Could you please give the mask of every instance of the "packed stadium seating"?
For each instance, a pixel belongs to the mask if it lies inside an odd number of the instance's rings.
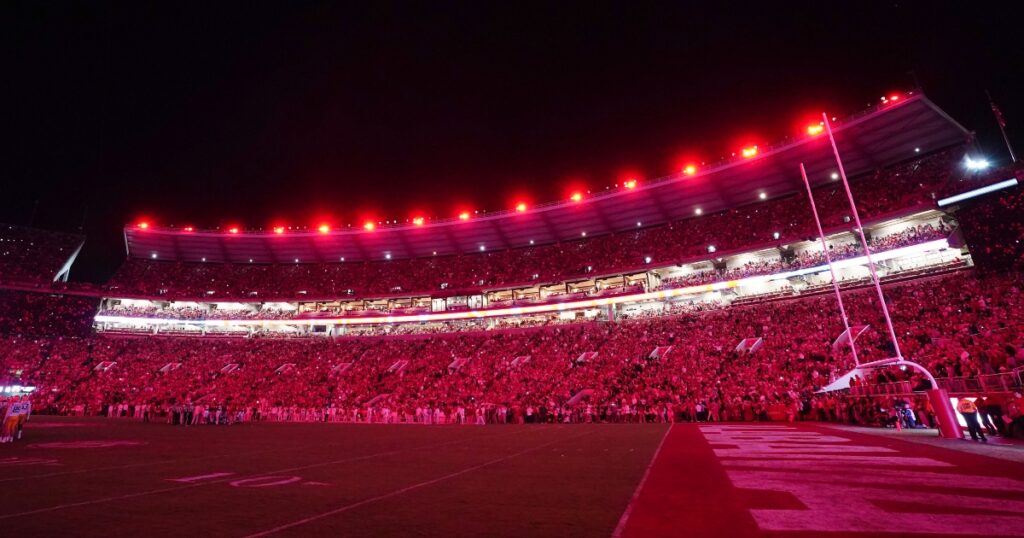
[[[82,236],[0,223],[0,283],[39,284],[52,282],[62,267],[85,240]]]
[[[977,246],[972,253],[980,265],[1002,270],[1021,270],[1024,266],[1024,217],[1024,188],[1019,186],[1002,194],[986,197],[969,204],[956,214],[963,224],[968,244]]]
[[[612,323],[579,323],[535,328],[381,337],[269,339],[196,339],[192,338],[5,336],[0,342],[4,370],[45,389],[35,396],[36,409],[68,413],[98,413],[110,407],[165,409],[176,406],[223,408],[232,416],[296,419],[419,421],[454,420],[541,420],[541,407],[546,420],[633,420],[699,416],[721,420],[805,417],[817,408],[827,418],[851,419],[854,400],[813,397],[813,392],[852,365],[846,350],[833,350],[831,344],[841,330],[831,295]],[[886,287],[904,354],[926,365],[941,379],[1020,373],[1024,323],[1018,314],[1024,299],[1020,275],[981,276],[968,272],[908,281]],[[846,292],[847,307],[856,322],[882,327],[873,289]],[[892,352],[883,330],[875,329],[857,340],[861,361],[889,357]],[[922,382],[914,373],[894,371],[867,382],[908,380],[915,386]],[[738,341],[749,336],[764,339],[755,353],[735,352]],[[24,308],[50,309],[46,301],[21,301]],[[649,355],[663,345],[673,347],[654,360]],[[878,419],[863,408],[860,420]]]
[[[710,245],[719,253],[779,244],[816,236],[805,195],[794,195],[660,226],[552,245],[435,258],[346,263],[265,265],[182,263],[130,258],[108,283],[111,290],[121,294],[189,298],[294,298],[300,294],[310,297],[337,297],[400,294],[558,281],[568,278],[647,269],[646,257],[663,266],[707,256]],[[960,182],[956,165],[964,149],[956,148],[883,170],[852,183],[862,217],[868,219],[930,205]],[[849,227],[850,219],[845,193],[838,183],[816,189],[815,197],[826,227]]]

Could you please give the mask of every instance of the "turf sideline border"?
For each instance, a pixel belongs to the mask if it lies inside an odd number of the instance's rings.
[[[666,430],[653,455],[646,469],[625,510],[619,520],[612,534],[612,538],[621,538],[631,513],[638,500],[639,496],[647,481],[654,464],[658,458],[669,433],[676,424],[672,422]]]

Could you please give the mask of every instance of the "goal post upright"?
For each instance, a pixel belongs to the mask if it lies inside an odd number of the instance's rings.
[[[925,375],[932,387],[926,393],[935,413],[938,424],[938,429],[941,436],[953,439],[963,439],[963,432],[956,420],[956,416],[946,390],[939,387],[932,373],[923,366],[915,362],[906,360],[902,355],[897,336],[875,267],[859,215],[838,149],[827,113],[822,113],[823,124],[827,133],[856,227],[856,234],[859,239],[865,255],[869,272],[878,297],[895,353],[896,357],[857,365],[861,368],[879,368],[889,366],[911,367]],[[806,184],[813,209],[814,203],[804,168],[801,162],[801,173]],[[838,297],[838,286],[833,272],[833,279]],[[818,220],[819,232],[824,243],[824,237]],[[818,214],[814,208],[816,221]],[[844,323],[848,327],[844,314]],[[840,297],[840,304],[842,309],[842,302]],[[851,350],[853,344],[851,337]]]
[[[829,252],[827,242],[824,235],[819,215],[806,172],[804,164],[801,162],[799,166],[802,178],[806,188],[811,208],[817,227],[818,233],[829,269],[832,283],[838,304],[844,328],[847,335],[851,351],[852,357],[856,366],[860,365],[853,334],[850,331],[849,319],[841,296],[839,285],[832,262],[832,258]]]

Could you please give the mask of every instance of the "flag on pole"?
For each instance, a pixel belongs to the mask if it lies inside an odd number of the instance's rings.
[[[998,123],[1001,128],[1006,128],[1006,123],[1000,109],[998,107],[994,102],[990,100],[991,108]]]

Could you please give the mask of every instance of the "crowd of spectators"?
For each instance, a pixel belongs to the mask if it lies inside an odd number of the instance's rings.
[[[83,236],[0,223],[0,284],[48,284],[52,282],[62,267],[84,240]]]
[[[973,246],[972,253],[979,265],[998,270],[1024,270],[1024,201],[1024,188],[1018,186],[1001,194],[981,198],[976,201],[970,202],[957,212],[957,217],[962,223],[966,241]]]
[[[402,260],[318,264],[306,263],[268,265],[248,264],[194,263],[136,259],[126,261],[108,284],[117,293],[186,298],[271,298],[364,296],[465,289],[559,281],[577,277],[647,269],[646,260],[668,265],[708,255],[708,247],[713,245],[718,253],[760,245],[765,246],[816,237],[814,225],[805,195],[793,195],[654,227],[556,244],[489,252]],[[863,218],[867,219],[931,203],[958,183],[955,177],[962,147],[886,169],[851,183]],[[843,187],[837,182],[815,189],[815,198],[826,227],[846,226],[852,222]]]
[[[853,365],[846,349],[831,347],[841,328],[832,296],[820,296],[617,322],[579,322],[527,328],[511,328],[430,334],[299,339],[6,336],[0,339],[3,372],[19,371],[20,378],[42,389],[33,397],[36,411],[75,414],[110,413],[111,405],[131,415],[138,406],[161,418],[174,409],[220,410],[226,417],[254,419],[413,422],[480,422],[823,419],[881,423],[878,400],[815,396],[816,391]],[[1022,366],[1022,282],[1020,274],[984,276],[961,272],[888,285],[885,289],[904,355],[924,364],[939,378],[980,376],[1014,371]],[[872,289],[845,292],[850,318],[873,327],[856,341],[861,362],[892,356]],[[917,386],[923,381],[913,373],[893,369],[866,383],[904,379]],[[761,338],[764,342],[753,354],[734,350],[742,338]],[[653,349],[672,347],[652,360]]]
[[[800,252],[788,257],[780,255],[748,262],[741,266],[717,270],[713,269],[677,277],[669,277],[662,279],[657,289],[676,288],[744,278],[825,265],[827,261],[823,250],[810,250]],[[936,239],[946,238],[951,231],[944,223],[940,222],[937,227],[930,224],[909,227],[899,232],[870,238],[869,246],[870,252],[879,252],[921,243]],[[862,246],[852,237],[848,242],[829,245],[829,255],[833,262],[863,255]]]

